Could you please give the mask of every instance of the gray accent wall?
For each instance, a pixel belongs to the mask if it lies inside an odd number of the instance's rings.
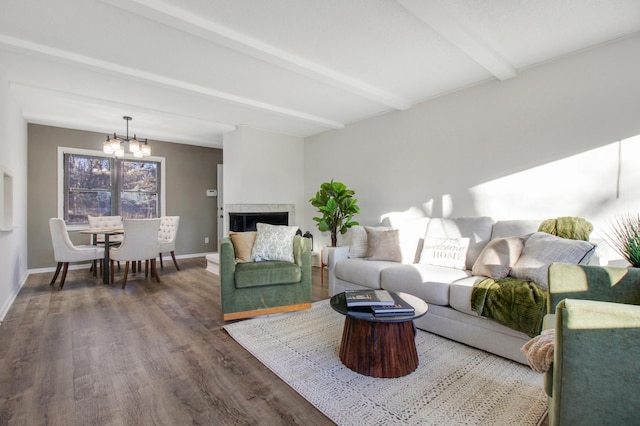
[[[177,215],[181,217],[180,225],[176,242],[176,256],[204,253],[217,251],[217,224],[216,220],[217,198],[206,196],[206,189],[217,189],[217,164],[222,164],[223,157],[221,149],[203,147],[150,140],[152,156],[165,157],[166,215]],[[106,134],[32,124],[28,124],[28,265],[28,269],[55,267],[47,219],[57,216],[57,150],[59,146],[85,149],[100,150]],[[89,237],[72,233],[72,240],[77,243],[87,243]],[[205,237],[209,237],[209,243],[205,245]]]

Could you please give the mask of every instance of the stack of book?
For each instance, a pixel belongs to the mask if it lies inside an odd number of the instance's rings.
[[[384,290],[345,290],[345,296],[348,312],[356,314],[382,316],[408,316],[412,315],[416,312],[413,307],[398,295]]]

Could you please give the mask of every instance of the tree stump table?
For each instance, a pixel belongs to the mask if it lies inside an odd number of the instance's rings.
[[[417,297],[404,293],[395,293],[414,307],[415,312],[411,315],[385,316],[376,316],[359,312],[350,312],[347,308],[344,293],[339,293],[331,298],[330,304],[334,310],[346,316],[344,326],[339,355],[341,360],[344,365],[354,371],[367,376],[382,378],[395,378],[404,376],[412,372],[417,368],[419,360],[415,344],[415,328],[413,320],[426,314],[428,307],[426,303]]]

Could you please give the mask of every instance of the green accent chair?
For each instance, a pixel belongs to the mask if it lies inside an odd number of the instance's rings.
[[[634,268],[605,267],[584,265],[552,264],[549,269],[548,312],[545,322],[547,328],[555,326],[554,362],[551,369],[545,375],[545,389],[549,398],[549,425],[610,425],[637,424],[640,420],[640,305],[640,269]]]
[[[220,267],[221,297],[223,317],[225,321],[263,315],[307,309],[311,307],[311,239],[295,236],[293,242],[294,263],[283,261],[268,261],[237,263],[233,245],[230,238],[223,238],[220,244]]]

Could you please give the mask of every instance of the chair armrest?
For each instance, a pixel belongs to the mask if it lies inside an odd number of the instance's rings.
[[[587,300],[566,299],[558,304],[556,312],[556,338],[554,354],[553,379],[553,402],[550,406],[550,424],[629,424],[637,422],[637,413],[640,408],[640,401],[637,397],[640,392],[640,382],[637,378],[638,372],[637,359],[640,352],[640,306]]]
[[[308,256],[309,268],[311,263],[311,241],[309,238],[305,238],[298,235],[294,236],[293,245],[294,262],[299,266],[305,268],[305,262]]]
[[[220,246],[219,267],[220,273],[221,293],[223,300],[226,294],[227,296],[235,291],[234,276],[236,267],[234,247],[230,238],[226,237],[220,241]]]
[[[560,301],[567,298],[576,299],[586,299],[637,305],[640,304],[640,269],[636,268],[605,267],[593,265],[582,265],[555,263],[549,267],[548,276],[548,300],[547,313],[554,313],[557,305]]]

